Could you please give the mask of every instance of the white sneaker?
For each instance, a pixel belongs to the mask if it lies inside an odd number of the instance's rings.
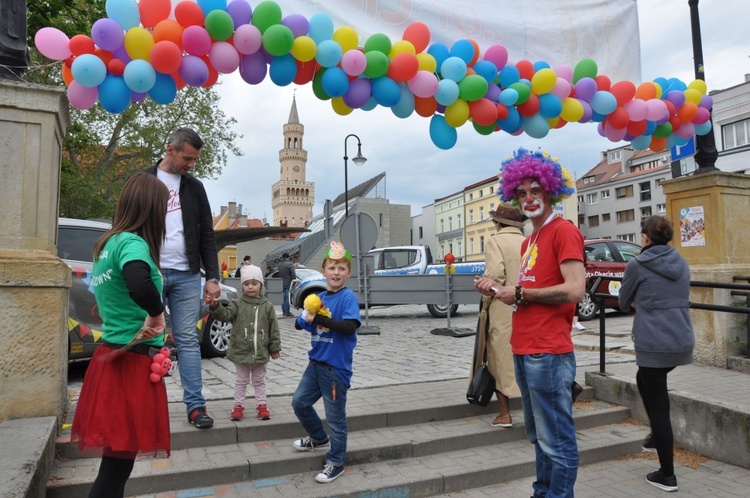
[[[322,472],[316,475],[315,480],[320,483],[328,483],[333,481],[343,474],[345,471],[344,466],[339,466],[337,467],[330,464],[326,464]]]

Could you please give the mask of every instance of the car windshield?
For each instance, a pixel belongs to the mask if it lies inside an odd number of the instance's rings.
[[[58,257],[65,260],[82,261],[91,262],[93,258],[92,249],[95,243],[104,232],[103,230],[79,227],[64,227],[60,226],[58,232]]]

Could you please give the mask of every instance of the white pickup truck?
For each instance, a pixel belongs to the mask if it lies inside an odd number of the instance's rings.
[[[429,246],[395,246],[373,249],[367,253],[368,259],[367,264],[369,293],[366,300],[369,306],[387,306],[403,304],[426,304],[429,312],[436,317],[443,318],[447,317],[447,281],[444,264],[433,264]],[[480,297],[473,287],[473,276],[484,274],[484,262],[454,263],[455,272],[452,278],[451,316],[454,316],[459,304],[479,303]],[[325,277],[319,276],[312,276],[302,280],[293,291],[290,300],[293,306],[301,308],[305,298],[312,293],[318,293],[326,289]],[[354,275],[346,285],[357,293],[361,304],[365,303],[362,286]]]

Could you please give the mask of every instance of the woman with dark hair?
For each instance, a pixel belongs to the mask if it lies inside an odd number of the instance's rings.
[[[137,454],[156,457],[170,456],[170,432],[166,388],[161,376],[152,370],[153,356],[164,354],[165,328],[164,307],[161,301],[162,281],[158,264],[160,250],[165,234],[165,217],[169,193],[166,186],[153,175],[144,172],[135,174],[126,181],[117,206],[112,227],[95,243],[92,285],[102,321],[102,345],[97,348],[87,370],[74,417],[71,440],[78,441],[79,452],[86,454],[102,454],[102,460],[98,475],[88,497],[122,497]]]
[[[674,474],[673,451],[673,435],[670,417],[670,405],[667,387],[667,374],[677,366],[692,363],[695,340],[689,313],[690,272],[686,260],[672,247],[668,245],[673,236],[672,222],[660,216],[652,216],[643,220],[641,244],[643,248],[640,255],[628,263],[619,293],[619,305],[622,310],[628,312],[635,310],[632,335],[638,368],[636,377],[637,385],[653,431],[643,444],[644,451],[657,451],[661,469],[646,475],[647,482],[665,491],[677,491],[677,480]]]

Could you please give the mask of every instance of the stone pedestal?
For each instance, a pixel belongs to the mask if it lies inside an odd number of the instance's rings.
[[[0,79],[0,307],[3,311],[3,326],[0,330],[0,422],[11,419],[47,416],[55,416],[59,422],[67,402],[67,324],[68,290],[71,284],[71,271],[56,255],[56,243],[62,139],[69,121],[67,102],[61,89],[4,80]]]
[[[750,276],[750,175],[714,172],[661,182],[667,201],[667,216],[674,223],[675,235],[672,244],[687,260],[691,269],[691,280],[712,282],[733,283],[733,276]],[[691,318],[696,335],[695,359],[698,363],[726,368],[728,356],[736,352],[736,346],[730,342],[736,337],[746,338],[744,326],[745,315],[691,309]],[[744,298],[733,297],[730,290],[692,287],[690,298],[691,302],[729,306]],[[687,213],[695,213],[703,210],[703,237],[688,236],[689,240],[681,240],[681,220],[685,226]]]

